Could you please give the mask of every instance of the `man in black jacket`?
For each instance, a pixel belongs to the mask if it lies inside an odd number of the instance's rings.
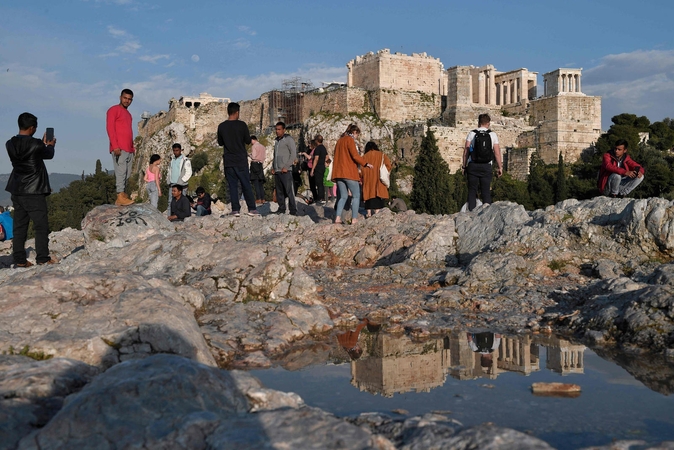
[[[35,134],[38,125],[37,117],[32,114],[25,112],[18,117],[19,134],[11,138],[5,145],[13,167],[6,189],[10,193],[14,208],[13,243],[13,257],[16,267],[28,267],[32,265],[26,258],[25,244],[30,220],[32,220],[35,234],[36,260],[37,264],[52,264],[56,262],[49,256],[49,228],[46,198],[51,192],[48,174],[44,161],[54,157],[56,139],[47,142],[45,133],[42,140],[31,137]]]

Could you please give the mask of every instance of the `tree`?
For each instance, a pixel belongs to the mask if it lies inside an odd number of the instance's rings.
[[[499,178],[495,178],[492,187],[492,199],[494,202],[499,201],[511,201],[523,205],[528,210],[533,209],[531,199],[528,191],[528,187],[526,182],[514,179],[510,174],[505,173]]]
[[[546,175],[547,169],[545,164],[539,154],[536,152],[531,156],[530,171],[527,183],[529,195],[530,196],[533,209],[543,208],[554,203],[554,195],[551,183]]]
[[[554,194],[555,204],[568,198],[567,175],[566,177],[564,162],[563,157],[561,151],[559,157],[556,178]]]
[[[414,178],[412,191],[410,197],[412,208],[420,213],[439,214],[448,214],[452,212],[452,193],[450,175],[448,165],[441,157],[434,134],[429,125],[426,134],[422,140],[420,152],[417,157],[414,169]]]
[[[649,144],[662,151],[669,150],[674,148],[674,126],[673,128],[671,119],[667,118],[662,121],[653,123],[650,127],[650,135]]]
[[[116,195],[115,177],[103,171],[100,166],[100,161],[96,163],[96,173],[87,176],[82,180],[73,181],[70,185],[47,197],[49,223],[51,231],[57,231],[69,227],[79,229],[82,220],[88,212],[97,206],[114,202]]]
[[[194,156],[190,158],[193,171],[196,173],[198,172],[209,163],[208,156],[205,152],[201,151],[203,152],[198,152],[194,154]]]

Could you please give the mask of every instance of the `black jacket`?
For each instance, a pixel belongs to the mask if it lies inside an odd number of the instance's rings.
[[[49,195],[51,191],[47,169],[44,163],[44,159],[52,159],[54,156],[54,147],[45,145],[41,140],[33,138],[29,136],[18,135],[11,138],[6,144],[6,148],[13,167],[13,169],[5,189],[13,195],[25,195],[40,194]]]

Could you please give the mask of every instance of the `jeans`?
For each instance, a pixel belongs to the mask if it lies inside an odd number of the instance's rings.
[[[11,197],[14,208],[14,219],[13,230],[14,234],[13,243],[13,259],[15,264],[22,264],[26,263],[26,257],[25,244],[30,220],[32,220],[35,233],[36,263],[47,263],[50,259],[49,250],[48,246],[49,242],[49,232],[48,215],[46,199],[46,195],[40,194],[34,195],[12,195]]]
[[[289,171],[285,173],[278,171],[274,174],[275,179],[275,183],[277,202],[279,206],[277,211],[282,214],[286,209],[285,198],[287,197],[289,201],[290,214],[295,215],[297,214],[297,208],[295,199],[295,195],[293,183],[293,174]]]
[[[158,190],[155,181],[154,181],[146,183],[146,188],[149,196],[149,200],[152,206],[156,208],[157,208],[159,195],[158,194]]]
[[[204,216],[209,215],[212,213],[206,209],[203,205],[197,205],[196,208],[196,216]]]
[[[493,175],[491,163],[474,163],[472,162],[468,164],[466,171],[467,173],[468,197],[468,207],[470,212],[476,207],[476,199],[478,187],[479,186],[481,192],[481,196],[483,204],[488,204],[492,203],[490,187]]]
[[[337,202],[335,210],[336,214],[336,217],[341,217],[348,195],[348,191],[350,191],[352,195],[351,209],[352,215],[352,219],[357,219],[360,202],[360,187],[358,181],[347,179],[337,179],[337,185],[339,192],[339,198]]]
[[[111,153],[116,181],[116,192],[121,193],[125,192],[126,184],[131,175],[134,156],[134,153],[126,152],[122,150],[120,156],[118,157]]]
[[[631,178],[627,176],[622,176],[613,172],[609,177],[604,191],[604,195],[619,195],[626,196],[640,184],[644,180],[644,176],[640,177]]]
[[[227,180],[231,204],[232,212],[236,212],[240,211],[241,207],[238,194],[238,188],[240,182],[248,211],[252,211],[256,210],[255,199],[250,181],[249,167],[245,166],[243,167],[225,167],[224,172]]]

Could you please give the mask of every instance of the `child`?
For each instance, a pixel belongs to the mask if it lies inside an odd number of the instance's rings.
[[[146,187],[149,197],[151,205],[157,209],[158,199],[161,195],[160,179],[161,177],[159,167],[162,158],[157,153],[150,156],[150,162],[145,174]]]

